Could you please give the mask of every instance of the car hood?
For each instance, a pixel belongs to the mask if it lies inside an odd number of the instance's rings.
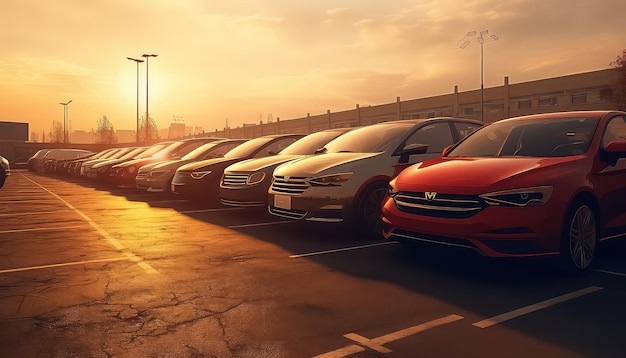
[[[140,167],[151,163],[160,162],[167,159],[161,158],[140,158],[138,159],[133,159],[125,161],[121,163],[117,164],[117,167],[127,167],[136,166]]]
[[[225,165],[229,165],[245,159],[243,158],[214,158],[190,163],[179,167],[177,171],[191,171],[206,170],[213,166],[220,164]]]
[[[561,157],[559,158],[438,158],[408,167],[396,177],[396,185],[399,190],[414,191],[428,191],[447,190],[451,192],[466,192],[468,188],[475,188],[471,191],[480,192],[484,190],[500,190],[512,187],[552,184],[556,178],[574,175],[583,165],[581,158]]]
[[[226,171],[233,172],[253,172],[262,170],[269,167],[274,166],[296,159],[305,157],[305,155],[276,155],[267,157],[251,159],[242,161],[234,164],[228,167]]]
[[[315,175],[323,171],[342,165],[356,162],[361,160],[378,156],[383,153],[363,153],[341,152],[339,153],[331,153],[309,156],[287,162],[281,165],[274,171],[274,175],[283,176],[289,176],[306,177]]]
[[[172,169],[177,168],[188,163],[190,163],[194,161],[192,160],[174,159],[176,160],[169,160],[151,164],[150,163],[147,167],[150,169]],[[146,166],[142,167],[145,168]]]

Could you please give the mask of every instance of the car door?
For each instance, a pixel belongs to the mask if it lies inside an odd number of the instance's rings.
[[[606,127],[598,130],[603,130],[601,146],[596,158],[595,173],[592,173],[593,186],[597,191],[600,208],[602,215],[605,228],[604,237],[622,233],[626,230],[626,210],[623,209],[626,202],[626,158],[619,158],[613,167],[602,159],[602,148],[610,142],[616,140],[626,140],[626,118],[623,116],[615,116],[608,121]]]
[[[418,162],[437,157],[442,155],[443,150],[447,147],[455,143],[455,137],[451,129],[450,121],[432,121],[424,124],[411,134],[404,142],[403,147],[406,148],[413,145],[428,145],[427,153],[419,154],[413,154],[409,156],[408,161],[400,161],[394,165],[394,176],[407,167]]]

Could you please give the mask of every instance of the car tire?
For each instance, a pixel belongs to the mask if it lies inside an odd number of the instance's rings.
[[[2,188],[4,186],[6,178],[6,174],[4,170],[2,170],[0,173],[0,188]],[[3,169],[4,168],[0,168],[1,169]]]
[[[384,183],[375,183],[366,188],[360,197],[357,212],[356,222],[360,230],[369,237],[375,237],[382,236],[382,226],[381,211],[382,202],[387,192],[387,185]]]
[[[561,267],[568,273],[582,273],[590,267],[597,255],[598,245],[598,231],[597,216],[592,206],[584,202],[578,201],[573,204],[567,212],[563,226],[561,244]]]

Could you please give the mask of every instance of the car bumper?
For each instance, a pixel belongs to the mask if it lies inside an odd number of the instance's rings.
[[[487,207],[471,217],[454,219],[416,215],[400,211],[396,206],[392,199],[388,198],[383,202],[382,212],[383,228],[383,236],[388,239],[402,241],[415,241],[470,249],[489,257],[522,257],[552,255],[559,253],[560,245],[561,231],[565,209],[551,205],[527,207]]]
[[[269,192],[267,201],[269,212],[274,215],[286,218],[301,220],[324,222],[343,222],[352,220],[352,209],[353,195],[346,195],[345,190],[340,189],[343,187],[338,187],[334,188],[315,188],[306,190],[302,195],[287,195],[279,193]]]

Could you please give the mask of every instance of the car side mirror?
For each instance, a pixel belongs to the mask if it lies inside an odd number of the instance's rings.
[[[400,157],[399,162],[401,163],[405,163],[409,162],[409,158],[411,155],[418,154],[423,154],[427,152],[429,146],[425,144],[409,144],[402,149],[400,153]]]
[[[603,159],[606,160],[609,165],[614,166],[616,165],[618,159],[626,157],[626,140],[615,140],[617,141],[612,141],[605,145],[602,152]]]

